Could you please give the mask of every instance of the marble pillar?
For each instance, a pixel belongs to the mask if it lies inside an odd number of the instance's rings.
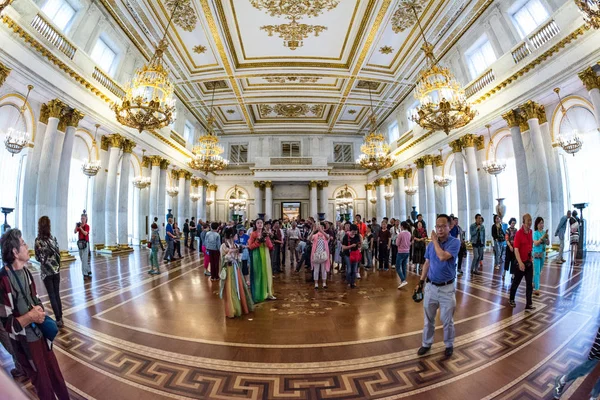
[[[265,184],[265,217],[267,220],[273,218],[273,196],[272,191],[273,185],[271,181],[266,181]],[[316,193],[316,187],[315,189],[315,195]],[[316,195],[315,197],[315,202],[316,200]]]
[[[149,159],[151,166],[151,181],[148,200],[148,204],[149,208],[148,212],[149,218],[148,224],[150,227],[153,222],[154,224],[154,218],[158,218],[158,223],[159,229],[161,226],[162,218],[158,212],[158,195],[159,187],[160,171],[160,167],[162,159],[160,156],[150,156]],[[148,234],[152,234],[150,228]]]
[[[468,200],[467,191],[464,160],[462,153],[462,139],[458,139],[450,142],[450,146],[454,154],[454,163],[455,181],[457,193],[457,204],[459,223],[463,229],[467,229],[472,220],[469,214]]]
[[[386,209],[385,188],[385,178],[380,178],[376,180],[375,179],[376,197],[377,201],[376,206],[376,217],[379,224],[383,218],[386,217]]]
[[[151,231],[151,224],[152,222],[149,217],[149,194],[151,190],[150,186],[138,190],[139,202],[137,217],[138,223],[138,244],[148,240],[148,236]],[[151,178],[151,161],[149,157],[143,156],[142,162],[141,175],[145,178]]]
[[[186,218],[189,218],[186,212],[186,204],[188,200],[186,196],[186,170],[178,170],[178,183],[179,193],[177,197],[177,213],[174,213],[175,219],[178,223],[181,229],[183,228],[183,224]]]
[[[206,221],[206,209],[207,211],[206,202],[206,188],[207,183],[206,181],[202,179],[199,183],[198,192],[200,197],[197,203],[198,216],[199,220],[200,218],[203,222]]]
[[[56,221],[53,225],[55,229],[55,233],[61,253],[61,261],[72,261],[76,259],[68,252],[69,239],[71,231],[74,227],[67,226],[68,216],[68,192],[70,180],[71,165],[73,149],[74,145],[76,128],[84,115],[77,110],[73,109],[67,112],[64,116],[66,122],[66,126],[64,140],[60,156],[59,170],[56,187],[59,188],[56,193]],[[76,211],[82,213],[84,209]]]
[[[477,162],[475,148],[475,140],[476,136],[472,134],[467,134],[461,138],[466,160],[469,184],[469,212],[470,216],[469,221],[473,219],[476,214],[481,213],[480,191],[479,184],[479,180],[477,170]],[[489,220],[485,222],[489,225]]]
[[[105,198],[109,156],[108,149],[108,140],[106,136],[102,136],[99,151],[99,159],[101,168],[93,179],[92,216],[90,223],[92,232],[89,240],[93,243],[95,250],[100,250],[104,248],[105,244],[105,223],[106,215]]]
[[[254,197],[256,214],[258,215],[263,213],[263,199],[262,188],[264,187],[264,183],[263,183],[259,181],[255,181],[254,183],[255,193]]]
[[[564,202],[562,174],[560,172],[560,163],[558,153],[558,149],[552,147],[552,140],[549,123],[547,121],[545,113],[540,114],[540,128],[542,132],[542,138],[544,146],[544,150],[548,163],[548,171],[550,183],[551,195],[551,207],[552,221],[555,225],[548,227],[552,233],[550,238],[551,244],[559,244],[558,238],[553,235],[561,218],[566,212]]]
[[[481,135],[475,138],[476,149],[477,169],[479,182],[481,209],[481,213],[484,219],[484,225],[490,227],[493,223],[493,216],[495,213],[492,179],[491,175],[486,172],[483,167],[485,162],[487,159],[487,150],[485,144],[485,137]]]
[[[394,217],[397,218],[404,219],[403,215],[401,212],[401,205],[400,186],[399,182],[400,170],[396,170],[391,173],[392,179],[392,189],[394,193],[393,201],[394,207]]]
[[[317,192],[318,182],[316,181],[310,181],[309,184],[309,197],[310,207],[309,211],[310,215],[309,216],[314,218],[317,219],[318,215],[317,216],[318,210],[318,205]]]
[[[56,222],[60,219],[57,204],[58,183],[63,147],[67,134],[67,124],[68,114],[71,109],[67,106],[63,111],[63,113],[60,118],[52,149],[53,155],[48,174],[44,177],[55,184],[49,186],[48,201],[48,212],[51,220]],[[71,152],[74,140],[74,130],[71,135]]]
[[[118,134],[112,134],[107,136],[109,143],[109,159],[105,198],[105,248],[101,251],[110,253],[118,250],[117,233],[117,211],[118,207],[117,186],[117,178],[119,159],[123,137]]]
[[[184,220],[184,222],[186,218],[191,219],[192,216],[195,216],[195,211],[193,208],[194,204],[192,200],[191,192],[191,182],[192,174],[188,171],[186,171],[185,178],[185,192],[186,196]]]
[[[592,105],[594,110],[594,114],[596,119],[597,127],[600,131],[600,78],[592,68],[589,67],[577,74],[588,91]]]
[[[216,192],[219,186],[212,184],[209,187],[209,198],[211,199],[211,203],[209,207],[210,216],[209,217],[211,221],[217,221],[216,208]]]
[[[530,205],[529,176],[529,169],[524,145],[523,136],[521,130],[521,124],[526,126],[526,122],[519,112],[512,110],[502,115],[503,119],[506,121],[511,133],[511,138],[516,165],[518,166],[517,171],[517,182],[519,202],[519,216],[521,216],[530,210],[529,203]],[[503,198],[509,195],[509,194],[502,193]],[[520,222],[520,218],[517,218]]]
[[[319,212],[324,214],[324,218],[327,219],[328,203],[328,193],[327,189],[329,185],[329,181],[320,181],[318,186],[319,190]]]
[[[366,215],[364,216],[364,220],[370,220],[373,216],[373,210],[372,212],[373,207],[372,198],[373,198],[372,193],[374,186],[373,184],[366,184],[365,187],[367,203],[366,206]]]
[[[434,156],[427,155],[423,157],[425,165],[424,167],[425,177],[427,209],[427,214],[424,214],[426,221],[428,229],[429,230],[433,229],[437,216],[435,204],[435,185],[434,181],[433,168]]]
[[[54,193],[56,193],[56,181],[52,182],[49,178],[49,174],[54,158],[59,159],[60,153],[54,153],[54,145],[57,140],[58,130],[58,125],[66,105],[59,100],[55,99],[47,103],[48,119],[43,143],[39,168],[43,173],[38,174],[37,179],[36,222],[42,216],[46,216],[50,217],[53,223],[53,217],[50,212],[50,208],[54,208],[53,202],[51,203],[51,187],[54,187]]]
[[[443,161],[441,155],[439,155],[434,157],[433,169],[434,179],[434,187],[435,205],[435,209],[437,213],[445,213],[449,214],[449,212],[446,208],[445,203],[444,188],[435,182],[435,177],[439,177],[443,176]]]
[[[387,177],[389,178],[385,178],[384,197],[386,206],[385,211],[385,216],[390,219],[395,216],[395,207],[394,200],[395,194],[393,191],[393,181],[394,181],[392,177]],[[387,200],[386,195],[387,193],[391,193],[393,196]],[[391,195],[387,195],[388,197]]]
[[[163,223],[166,227],[166,218],[167,210],[165,205],[166,203],[166,190],[168,178],[168,168],[170,161],[163,158],[160,163],[159,183],[158,186],[157,201],[159,224],[159,229],[161,229],[161,233],[164,231],[162,227]]]
[[[128,235],[129,229],[128,223],[129,199],[129,190],[131,183],[129,178],[131,169],[131,159],[134,146],[135,148],[135,143],[128,139],[122,139],[122,152],[120,175],[119,181],[118,204],[118,242],[120,250],[133,250],[129,245]]]
[[[401,220],[405,220],[408,219],[407,198],[405,190],[406,188],[406,179],[407,173],[412,171],[409,169],[400,169],[397,180],[398,184],[398,191],[397,195],[399,199],[399,204],[398,215]]]
[[[418,158],[415,162],[417,166],[417,171],[418,193],[418,208],[417,213],[422,214],[427,224],[427,197],[426,180],[424,168],[425,167],[423,158]]]

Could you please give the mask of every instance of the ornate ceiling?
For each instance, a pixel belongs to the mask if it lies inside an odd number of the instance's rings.
[[[189,0],[189,9],[174,20],[175,24],[168,34],[170,44],[166,61],[172,71],[178,97],[203,124],[214,86],[217,131],[223,134],[316,132],[327,133],[364,134],[368,124],[369,87],[371,87],[378,120],[382,122],[411,91],[416,74],[423,65],[421,44],[416,27],[405,23],[396,11],[401,0]],[[423,6],[420,17],[430,42],[436,46],[436,56],[445,54],[490,4],[493,0],[410,0]],[[100,0],[104,7],[144,55],[149,56],[167,24],[172,0]]]

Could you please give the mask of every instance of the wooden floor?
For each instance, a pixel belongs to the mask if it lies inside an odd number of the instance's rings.
[[[493,271],[491,253],[486,253],[483,276],[463,276],[457,282],[456,336],[454,357],[445,359],[441,325],[437,330],[433,349],[427,357],[417,358],[423,324],[423,307],[410,299],[418,278],[411,273],[408,286],[398,291],[396,271],[364,273],[356,289],[348,290],[340,275],[335,274],[327,290],[315,291],[303,273],[287,272],[274,277],[276,300],[259,304],[253,314],[233,320],[225,318],[217,284],[208,281],[197,252],[185,253],[184,259],[160,266],[162,274],[154,277],[147,274],[149,251],[143,247],[130,254],[112,257],[94,256],[92,281],[83,282],[78,261],[63,269],[61,282],[65,327],[55,341],[55,351],[73,398],[104,399],[390,399],[550,399],[554,378],[585,358],[598,326],[600,305],[600,254],[590,253],[584,263],[567,264],[546,263],[541,278],[541,296],[534,298],[536,313],[524,314],[524,281],[518,295],[515,310],[507,305],[510,276],[503,282],[499,271]],[[589,377],[575,382],[562,398],[585,399],[600,372],[595,372]],[[7,372],[12,366],[12,360],[0,349],[0,361]],[[44,303],[48,301],[43,284],[36,282]],[[23,384],[33,398],[31,384]]]

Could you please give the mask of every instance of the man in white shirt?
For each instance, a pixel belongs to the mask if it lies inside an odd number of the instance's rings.
[[[298,244],[301,234],[300,230],[297,226],[295,221],[291,223],[291,228],[287,229],[287,238],[288,248],[290,252],[290,264],[293,268],[299,260],[299,254],[297,250]]]

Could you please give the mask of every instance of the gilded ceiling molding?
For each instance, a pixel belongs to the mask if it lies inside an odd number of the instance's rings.
[[[321,115],[324,109],[324,105],[320,104],[310,106],[306,104],[290,103],[286,103],[284,104],[277,104],[273,107],[269,105],[265,104],[259,105],[259,109],[261,116],[262,116],[274,113],[279,116],[291,118],[295,118],[305,116],[310,113],[317,115]]]
[[[185,31],[192,32],[196,25],[197,21],[197,17],[195,11],[191,5],[191,0],[166,0],[164,3],[166,8],[172,14],[171,17],[174,24],[180,27]]]
[[[420,14],[423,10],[428,1],[429,0],[414,0],[409,2],[405,1],[400,3],[398,8],[392,16],[391,23],[393,32],[397,34],[402,32],[411,27],[417,22],[416,18],[415,13]],[[406,4],[411,4],[415,11],[413,11],[413,8],[407,6]]]
[[[385,45],[385,46],[380,47],[379,52],[382,54],[387,55],[393,53],[394,49],[390,46]]]
[[[3,85],[8,76],[12,70],[5,65],[1,63],[0,64],[0,87]]]
[[[207,47],[202,45],[195,45],[192,50],[196,53],[198,54],[202,54],[206,52],[207,51]]]

